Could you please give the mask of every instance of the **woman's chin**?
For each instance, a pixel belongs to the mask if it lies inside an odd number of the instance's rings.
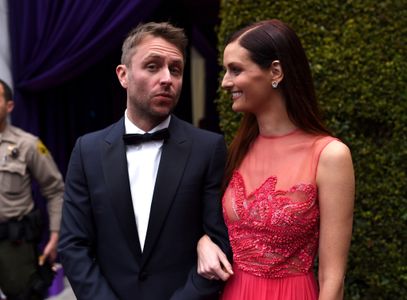
[[[240,105],[236,103],[233,103],[231,108],[233,108],[231,109],[235,112],[245,112],[248,110],[243,109],[245,108]]]

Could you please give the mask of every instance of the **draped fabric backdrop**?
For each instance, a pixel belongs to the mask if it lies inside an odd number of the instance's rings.
[[[52,153],[59,168],[64,176],[74,142],[79,135],[89,131],[99,129],[114,118],[115,107],[107,107],[113,103],[102,99],[119,98],[125,99],[124,94],[112,95],[112,86],[117,85],[114,69],[118,62],[112,53],[120,51],[120,46],[128,31],[137,24],[147,18],[159,3],[159,0],[103,0],[74,0],[70,1],[56,0],[51,1],[45,0],[30,1],[22,0],[8,0],[10,41],[12,57],[11,67],[14,85],[14,94],[15,108],[12,114],[12,123],[41,137]],[[33,195],[37,206],[44,214],[44,222],[48,225],[45,202],[39,192],[38,186],[33,183]],[[40,248],[44,246],[49,234],[45,230]],[[101,67],[96,63],[107,60]]]
[[[140,22],[155,21],[169,21],[185,29],[190,41],[205,59],[205,116],[200,125],[205,128],[215,131],[219,131],[216,108],[213,100],[216,96],[218,70],[216,44],[216,35],[213,29],[218,20],[217,16],[219,5],[218,0],[206,0],[190,2],[183,0],[162,1],[158,0],[69,0],[38,0],[34,1],[18,0],[8,0],[10,40],[14,89],[15,108],[12,115],[13,124],[41,137],[53,155],[63,175],[65,174],[71,150],[77,137],[85,133],[100,129],[120,118],[125,107],[125,92],[119,84],[115,74],[115,68],[120,59],[121,45],[129,30]],[[189,62],[187,62],[181,99],[174,113],[188,121],[192,121],[190,70]]]
[[[102,128],[119,119],[123,114],[126,103],[125,91],[120,85],[115,74],[115,69],[120,60],[121,45],[128,32],[140,22],[155,21],[169,21],[176,25],[184,28],[191,42],[205,59],[205,117],[200,126],[219,132],[216,109],[214,102],[218,83],[217,78],[219,69],[216,50],[216,35],[213,29],[218,20],[219,0],[203,0],[190,2],[186,0],[161,1],[157,0],[69,0],[8,0],[10,44],[12,58],[11,63],[15,105],[12,117],[13,124],[39,136],[48,147],[63,175],[65,175],[69,157],[75,141],[82,134]],[[187,60],[180,102],[174,113],[187,121],[192,121],[190,66]],[[34,186],[34,198],[41,209],[45,211],[45,206],[39,193],[38,188]]]
[[[4,80],[8,84],[12,87],[12,80],[10,64],[11,64],[10,49],[9,41],[8,18],[8,5],[7,0],[0,0],[0,59],[0,79]]]
[[[77,78],[100,60],[105,58],[121,43],[128,31],[138,23],[146,19],[161,1],[157,0],[108,0],[102,1],[94,0],[54,1],[40,0],[36,1],[16,0],[9,0],[9,18],[10,38],[12,57],[12,70],[16,105],[12,115],[12,123],[37,135],[41,133],[64,174],[69,154],[66,150],[70,148],[74,137],[57,135],[71,131],[65,126],[70,126],[76,123],[68,120],[72,118],[92,118],[92,113],[85,116],[81,115],[79,107],[89,105],[85,103],[77,103],[78,94],[98,95],[98,91],[103,90],[102,84],[113,84],[113,82],[93,82],[89,85],[78,86]],[[71,82],[64,90],[58,89],[64,84]],[[86,130],[94,128],[83,128]]]

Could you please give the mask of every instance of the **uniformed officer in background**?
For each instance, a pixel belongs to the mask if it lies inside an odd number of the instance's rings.
[[[56,260],[64,185],[62,177],[51,155],[39,139],[31,134],[8,124],[8,116],[13,109],[12,92],[10,88],[4,81],[0,80],[0,288],[9,300],[43,299],[46,288],[52,281],[52,273],[49,268],[44,267],[50,265]],[[38,183],[41,193],[47,200],[47,209],[49,216],[50,237],[42,253],[37,253],[37,246],[41,233],[41,213],[35,207],[32,195],[32,179]]]

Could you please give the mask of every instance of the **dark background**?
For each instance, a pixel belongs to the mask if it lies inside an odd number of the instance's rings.
[[[216,132],[220,132],[218,124],[219,120],[214,102],[218,85],[219,67],[217,61],[217,40],[215,28],[218,24],[219,0],[204,0],[194,1],[180,0],[168,1],[162,0],[154,9],[140,20],[136,19],[134,23],[128,22],[127,28],[123,29],[120,37],[116,37],[114,44],[106,44],[98,46],[95,56],[106,47],[111,49],[95,62],[83,68],[86,64],[74,66],[75,76],[67,76],[67,80],[55,78],[49,80],[49,84],[45,81],[29,85],[20,84],[14,73],[16,107],[12,115],[12,123],[39,136],[51,152],[63,175],[65,175],[71,151],[77,138],[83,134],[103,128],[120,119],[124,113],[126,102],[125,90],[120,86],[115,73],[116,66],[120,63],[121,45],[128,32],[140,22],[153,21],[169,21],[175,25],[184,28],[190,42],[190,46],[194,46],[205,59],[206,78],[205,116],[200,122],[200,127]],[[187,59],[184,77],[182,94],[178,105],[174,113],[179,117],[192,123],[191,83],[190,78],[190,63]],[[21,0],[9,1],[12,18],[10,28],[15,28],[17,15],[24,14],[25,7]],[[16,32],[11,31],[11,44],[17,48],[13,42],[13,36]],[[61,5],[58,12],[66,8],[66,4]],[[20,55],[25,55],[24,50],[19,47]],[[43,19],[53,18],[44,14]],[[21,30],[17,34],[27,34]],[[27,51],[32,51],[28,46]],[[90,54],[89,59],[94,59]],[[63,50],[63,46],[57,49]],[[83,69],[80,73],[77,69]],[[62,72],[61,76],[67,75]]]

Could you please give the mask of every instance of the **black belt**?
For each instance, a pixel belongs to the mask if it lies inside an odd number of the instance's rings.
[[[7,238],[8,236],[8,223],[0,223],[0,240],[3,240]]]
[[[41,234],[41,224],[42,226],[41,214],[39,210],[35,210],[24,216],[22,220],[18,221],[17,218],[13,218],[6,222],[0,224],[0,240],[4,240],[7,239],[12,241],[23,240],[32,241],[38,239]]]

